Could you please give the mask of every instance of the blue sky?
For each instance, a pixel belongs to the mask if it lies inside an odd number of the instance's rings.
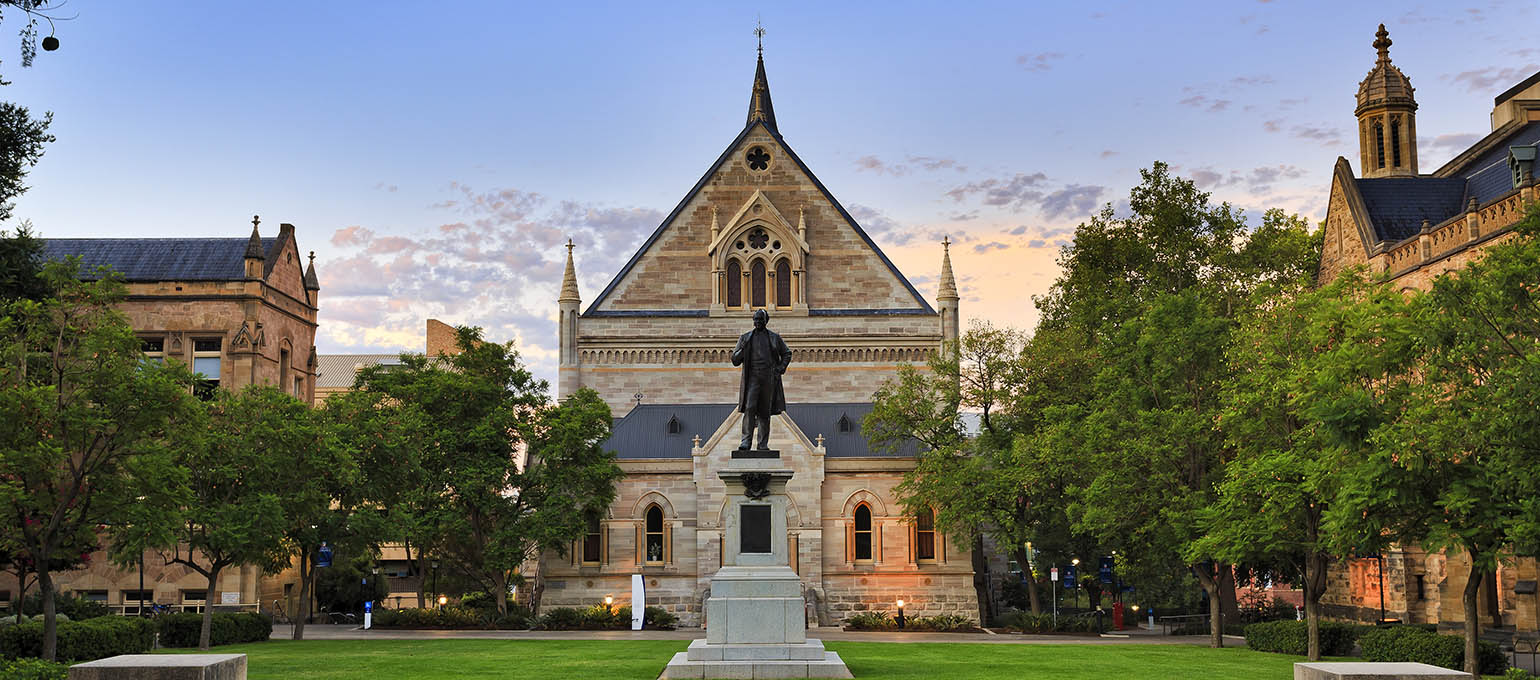
[[[54,113],[56,136],[15,210],[44,236],[245,236],[256,213],[270,234],[280,221],[296,224],[301,250],[315,250],[322,289],[321,352],[420,350],[424,318],[485,326],[493,338],[514,338],[541,375],[553,375],[556,289],[566,237],[575,238],[583,293],[590,300],[742,127],[753,69],[755,20],[764,22],[766,63],[780,129],[795,149],[924,294],[933,298],[942,234],[952,237],[966,316],[1029,328],[1036,317],[1028,299],[1052,283],[1058,244],[1097,206],[1123,200],[1141,168],[1161,159],[1256,218],[1269,206],[1322,218],[1331,166],[1339,154],[1356,160],[1353,109],[1357,84],[1374,63],[1373,32],[1381,21],[1392,33],[1391,56],[1416,86],[1421,169],[1427,173],[1486,132],[1493,95],[1540,69],[1540,51],[1517,37],[1537,22],[1534,2],[1426,2],[824,3],[630,3],[378,2],[181,4],[74,0],[55,29],[63,47],[20,69],[13,40],[0,41],[1,98]],[[10,12],[0,35],[20,29]]]

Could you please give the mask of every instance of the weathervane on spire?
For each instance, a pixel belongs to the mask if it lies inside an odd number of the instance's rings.
[[[763,35],[765,34],[765,30],[762,25],[762,23],[757,17],[756,22],[756,28],[754,31],[758,41],[758,51],[762,56],[763,42]]]
[[[566,248],[567,248],[569,252],[569,257],[573,249],[575,247],[571,238],[569,238],[566,244]]]
[[[944,235],[942,243],[945,250],[949,250],[949,243],[950,245],[949,235]]]

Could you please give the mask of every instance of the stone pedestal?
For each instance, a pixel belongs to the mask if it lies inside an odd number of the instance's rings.
[[[734,455],[730,465],[719,473],[728,487],[728,502],[724,510],[723,565],[713,577],[706,605],[706,638],[694,640],[686,652],[676,653],[659,677],[664,680],[679,678],[847,678],[853,677],[837,653],[826,651],[821,641],[806,638],[805,605],[799,576],[788,566],[785,483],[793,473],[781,467],[778,452],[757,452],[751,456]]]
[[[1469,678],[1464,672],[1421,663],[1403,662],[1316,662],[1316,663],[1294,663],[1294,680],[1445,680],[1451,678]]]
[[[68,672],[68,680],[245,680],[247,676],[247,658],[245,654],[139,654],[116,656],[71,666]]]

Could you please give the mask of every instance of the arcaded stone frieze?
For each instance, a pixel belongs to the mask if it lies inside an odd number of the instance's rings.
[[[696,348],[664,349],[643,349],[583,350],[579,352],[580,364],[587,365],[689,364],[726,364],[732,349],[700,349]],[[929,347],[792,348],[792,363],[836,363],[859,362],[894,363],[921,363],[927,361],[937,348]]]

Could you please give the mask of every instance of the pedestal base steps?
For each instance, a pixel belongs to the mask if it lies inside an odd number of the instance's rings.
[[[1469,678],[1467,673],[1427,664],[1406,662],[1317,662],[1317,663],[1294,663],[1294,680],[1448,680],[1452,678]]]
[[[68,680],[247,680],[247,657],[243,654],[217,654],[159,655],[142,654],[116,656],[71,666],[68,672]]]
[[[691,643],[688,651],[677,653],[659,676],[660,680],[722,678],[756,679],[765,678],[853,678],[838,653],[826,651],[820,640],[811,639],[799,644],[710,644],[700,638]]]

